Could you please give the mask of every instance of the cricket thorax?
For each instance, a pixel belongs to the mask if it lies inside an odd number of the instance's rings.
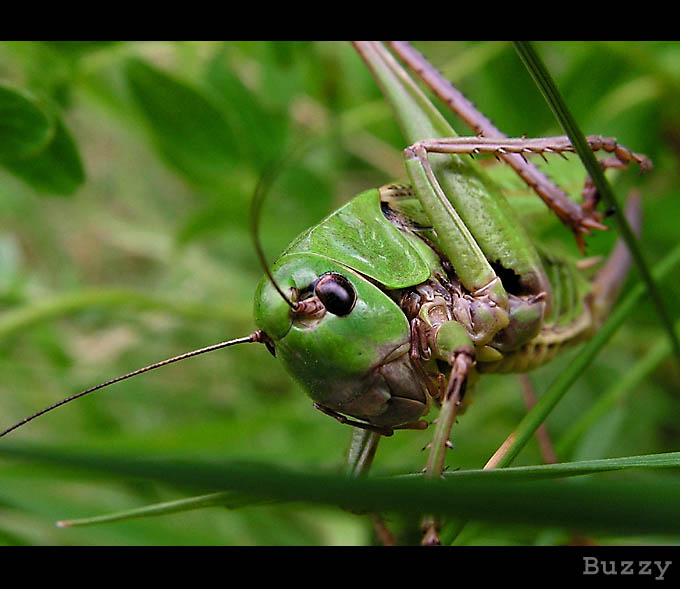
[[[547,271],[555,304],[548,307],[542,293],[531,295],[510,292],[508,296],[508,325],[489,340],[479,328],[488,315],[496,311],[494,302],[467,291],[458,279],[450,263],[437,248],[435,234],[422,216],[413,189],[407,184],[391,184],[380,189],[383,213],[391,222],[430,250],[438,258],[429,280],[409,288],[388,293],[397,302],[411,324],[411,356],[414,362],[421,365],[431,376],[437,372],[436,360],[446,369],[443,358],[437,358],[435,339],[437,330],[447,321],[455,321],[463,327],[475,345],[476,364],[478,372],[513,372],[530,370],[546,363],[556,356],[566,345],[587,338],[592,321],[588,307],[578,286],[577,278],[565,263],[550,256],[544,256],[542,261]],[[513,290],[500,272],[507,290]]]
[[[431,395],[436,399],[445,386],[449,369],[445,361],[436,348],[436,334],[444,323],[454,321],[462,325],[471,337],[475,335],[474,322],[474,310],[469,297],[457,279],[446,276],[438,275],[426,282],[411,288],[391,293],[405,314],[411,327],[411,343],[410,358]],[[551,313],[550,322],[543,322],[535,327],[535,332],[512,348],[506,347],[510,337],[502,330],[491,342],[475,345],[476,371],[481,373],[498,372],[522,372],[534,369],[550,361],[566,347],[589,337],[592,326],[589,308],[585,302],[571,318],[564,313]],[[537,317],[542,320],[542,309],[536,308]]]

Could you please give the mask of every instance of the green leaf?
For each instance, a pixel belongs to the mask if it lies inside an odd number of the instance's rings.
[[[237,139],[220,111],[210,100],[199,91],[184,82],[170,76],[140,60],[135,59],[128,62],[126,69],[127,78],[131,92],[147,122],[158,149],[167,162],[191,181],[202,187],[220,191],[228,186],[229,173],[236,163],[239,152]]]
[[[39,106],[35,99],[23,91],[0,84],[0,159],[13,158],[24,158],[35,154],[45,147],[54,134],[54,124],[52,119],[44,109]]]
[[[65,196],[73,194],[84,181],[85,176],[78,150],[71,136],[59,119],[55,123],[55,134],[51,141],[42,151],[31,157],[6,159],[2,163],[8,170],[28,183],[39,192]]]
[[[261,103],[257,95],[244,85],[238,77],[231,70],[227,60],[228,52],[225,46],[212,60],[206,75],[206,81],[214,90],[214,95],[231,127],[238,135],[240,144],[249,161],[256,163],[261,167],[279,157],[284,148],[289,124],[287,111],[283,109],[267,108]]]

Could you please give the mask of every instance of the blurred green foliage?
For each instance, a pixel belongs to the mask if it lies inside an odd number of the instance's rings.
[[[263,170],[304,140],[313,146],[286,169],[266,203],[261,230],[264,249],[271,261],[296,235],[361,190],[403,177],[400,134],[369,73],[348,43],[300,42],[5,42],[0,45],[0,289],[0,414],[4,427],[65,396],[148,363],[252,331],[252,297],[261,274],[248,231],[249,200]],[[264,348],[244,345],[185,362],[104,390],[44,417],[12,435],[17,439],[81,450],[164,457],[242,459],[310,470],[340,471],[349,430],[320,414]],[[369,518],[334,509],[296,505],[252,506],[232,511],[220,507],[85,528],[57,530],[53,520],[97,515],[183,497],[174,487],[125,478],[112,480],[4,459],[0,464],[0,544],[362,544],[375,542]],[[656,170],[643,178],[630,171],[617,176],[615,187],[620,200],[635,186],[644,197],[643,250],[652,263],[678,243],[680,124],[680,43],[562,43],[536,44],[585,133],[618,137],[622,143],[653,158]],[[549,110],[510,44],[465,42],[416,45],[509,136],[561,134]],[[678,375],[664,355],[559,457],[564,461],[669,452],[680,448]],[[645,303],[622,329],[551,415],[547,425],[555,441],[664,336],[653,308]],[[480,468],[525,414],[518,380],[512,376],[489,376],[481,380],[474,403],[453,430],[457,450],[448,455],[451,468]],[[429,432],[402,432],[382,442],[373,468],[378,474],[416,472],[422,469]],[[461,540],[477,544],[527,544],[568,542],[564,531],[486,525],[470,526]],[[543,221],[543,205],[534,198],[520,202],[539,238],[575,254],[573,240],[558,224]],[[569,354],[531,375],[540,394],[570,360]],[[402,541],[418,541],[416,523],[393,515],[388,522]],[[589,239],[589,255],[607,253],[616,235],[609,231]],[[675,317],[680,285],[676,273],[661,288]],[[537,444],[522,452],[517,464],[541,463]],[[631,537],[600,537],[601,543],[631,542]],[[562,165],[551,160],[547,172],[561,175]],[[641,542],[669,542],[678,538],[644,537]],[[631,473],[599,475],[630,480]],[[574,157],[569,168],[581,172]]]

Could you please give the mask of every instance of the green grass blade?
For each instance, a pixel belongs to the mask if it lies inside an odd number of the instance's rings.
[[[211,507],[223,507],[229,509],[234,509],[255,504],[262,504],[263,500],[253,497],[248,497],[238,493],[228,491],[214,493],[154,504],[142,507],[93,517],[58,521],[57,527],[72,527],[110,523],[145,517],[167,515],[186,511]]]
[[[438,513],[489,522],[561,527],[584,530],[612,530],[628,533],[662,533],[675,534],[680,527],[680,481],[658,476],[652,480],[626,481],[586,480],[517,482],[511,485],[499,485],[496,480],[474,478],[439,481],[361,477],[355,478],[319,472],[297,472],[268,465],[221,462],[195,462],[144,457],[131,458],[119,455],[77,451],[40,446],[21,446],[4,443],[0,447],[0,455],[46,465],[87,471],[114,478],[155,480],[183,487],[219,491],[227,489],[253,497],[339,506],[347,509],[374,512],[396,512],[419,515],[424,506],[437,506]]]
[[[527,466],[485,470],[463,470],[444,474],[445,479],[462,479],[472,477],[478,477],[482,480],[495,480],[499,483],[518,482],[549,478],[561,478],[586,475],[633,468],[676,468],[680,466],[680,452],[667,453],[616,458]]]
[[[610,186],[604,175],[603,171],[592,151],[588,146],[585,137],[571,113],[543,62],[529,42],[516,41],[514,44],[517,51],[571,142],[582,161],[590,177],[595,184],[599,193],[609,207],[613,207],[615,213],[614,218],[620,234],[625,241],[647,287],[663,325],[667,331],[676,356],[680,363],[680,341],[672,326],[672,319],[637,242],[634,234],[620,209]]]
[[[529,466],[489,470],[467,470],[444,474],[445,479],[467,479],[494,480],[502,484],[510,482],[524,482],[532,480],[571,477],[634,468],[667,468],[680,466],[680,452],[671,453],[545,465]],[[72,527],[110,523],[145,517],[160,516],[209,507],[223,507],[229,509],[235,509],[272,502],[237,492],[227,491],[159,503],[122,511],[85,518],[57,522],[58,527]],[[411,478],[422,478],[422,473],[405,476]]]

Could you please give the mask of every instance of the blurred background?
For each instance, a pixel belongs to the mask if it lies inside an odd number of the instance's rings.
[[[253,331],[252,300],[262,274],[248,229],[250,198],[263,171],[304,140],[311,143],[304,155],[289,161],[265,203],[261,223],[262,242],[270,263],[300,233],[362,190],[404,178],[399,130],[371,77],[347,42],[5,42],[0,44],[0,137],[31,136],[23,143],[4,142],[0,154],[0,429],[66,396],[149,363]],[[39,419],[12,434],[13,440],[45,446],[163,457],[239,459],[309,470],[340,471],[350,430],[321,414],[262,346],[240,346],[183,362],[105,389]],[[98,515],[181,498],[179,490],[145,481],[108,478],[2,459],[0,463],[0,543],[38,545],[233,545],[364,544],[377,542],[369,518],[334,509],[294,504],[228,510],[220,507],[83,528],[56,529],[55,520]],[[652,158],[656,169],[645,177],[632,170],[616,176],[615,189],[621,201],[633,186],[642,193],[644,213],[643,249],[652,266],[678,242],[680,133],[680,43],[573,42],[536,44],[585,133],[611,136]],[[660,351],[642,376],[617,393],[605,412],[577,431],[571,429],[601,395],[609,393],[665,335],[654,309],[645,301],[550,416],[548,426],[561,461],[666,452],[680,449],[678,378],[668,354]],[[415,44],[509,136],[546,136],[562,133],[510,43],[441,42]],[[526,412],[517,377],[485,376],[477,386],[474,403],[453,430],[456,449],[447,459],[451,468],[481,468]],[[416,472],[423,468],[429,432],[401,432],[381,443],[373,468],[379,475]],[[561,530],[480,525],[469,529],[465,541],[474,544],[560,544],[569,539]],[[574,239],[547,214],[538,198],[518,196],[514,202],[540,240],[576,255]],[[567,168],[554,157],[546,169],[577,193],[584,175],[575,155]],[[568,354],[530,376],[539,395],[569,362]],[[394,516],[388,522],[402,541],[418,541],[417,524]],[[613,246],[614,230],[590,238],[588,255],[604,254]],[[677,272],[661,286],[675,318],[680,285]],[[516,464],[537,464],[543,460],[535,442],[520,455]],[[672,541],[665,539],[601,537],[594,540],[606,543]],[[461,134],[470,134],[452,117],[448,117]]]

